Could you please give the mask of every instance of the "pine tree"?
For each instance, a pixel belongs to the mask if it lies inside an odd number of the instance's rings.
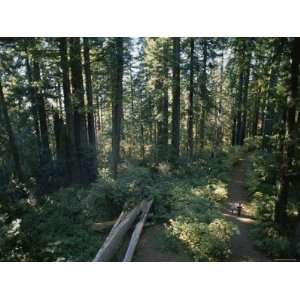
[[[112,69],[111,71],[112,73],[112,172],[114,177],[116,178],[118,174],[118,166],[120,162],[120,153],[121,131],[122,110],[123,90],[123,38],[119,37],[120,38],[114,38],[113,43]]]
[[[176,37],[178,38],[173,38],[173,45],[172,66],[172,70],[173,74],[172,81],[172,94],[173,98],[172,107],[172,143],[174,160],[176,161],[179,157],[180,147],[180,38]]]

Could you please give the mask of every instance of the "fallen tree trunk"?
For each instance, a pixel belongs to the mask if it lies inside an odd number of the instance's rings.
[[[112,227],[116,222],[116,220],[112,221],[108,221],[106,222],[96,223],[92,224],[92,230],[100,232],[104,231],[104,230]]]
[[[109,261],[114,255],[120,246],[122,240],[134,222],[144,206],[145,200],[139,205],[137,206],[129,212],[127,214],[122,212],[102,246],[94,259],[94,262],[100,262]]]
[[[140,220],[136,225],[135,229],[133,233],[126,253],[124,258],[123,262],[129,262],[132,260],[134,253],[135,250],[139,240],[139,238],[142,232],[144,224],[147,218],[148,213],[151,207],[153,200],[149,201],[147,201],[142,209],[142,214],[140,218]]]

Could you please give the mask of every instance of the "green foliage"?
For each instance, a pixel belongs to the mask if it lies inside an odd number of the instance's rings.
[[[276,187],[274,183],[274,159],[272,155],[261,154],[257,150],[250,158],[247,168],[246,177],[246,187],[250,194],[249,198],[251,206],[254,208],[254,215],[258,222],[254,227],[253,234],[257,247],[263,251],[269,256],[273,258],[287,258],[290,254],[290,244],[289,239],[286,234],[281,233],[276,227],[274,223],[274,216],[276,197],[277,199],[276,191]]]
[[[179,168],[176,173],[180,180],[175,181],[169,197],[171,209],[169,210],[172,212],[168,228],[169,235],[171,239],[173,247],[176,242],[181,244],[187,252],[193,256],[195,261],[217,261],[226,260],[230,255],[230,242],[231,238],[237,231],[236,227],[223,219],[220,209],[227,199],[227,184],[220,179],[217,174],[223,176],[222,172],[226,173],[228,178],[229,164],[224,164],[224,161],[204,160],[200,159],[198,162],[189,166],[183,170]]]
[[[252,154],[249,158],[246,172],[245,185],[251,196],[256,192],[260,192],[265,195],[274,196],[277,192],[275,183],[276,181],[276,175],[274,157],[271,155],[266,155],[261,153],[257,151]]]
[[[226,158],[227,162],[225,162],[231,166],[231,167],[236,165],[242,157],[243,155],[243,148],[242,148],[239,146],[235,146],[233,147],[229,147],[226,153]]]
[[[147,168],[135,166],[135,165],[129,163],[126,165],[124,164],[122,172],[116,181],[112,178],[108,170],[103,170],[96,182],[92,183],[88,191],[88,196],[84,199],[89,211],[97,211],[99,217],[99,211],[102,218],[109,219],[116,217],[124,207],[125,203],[127,209],[136,205],[140,201],[145,198],[155,198],[155,190],[152,189],[153,181],[150,170]]]
[[[243,147],[246,152],[252,152],[252,151],[261,149],[262,139],[262,137],[260,136],[255,136],[251,137],[248,137],[244,139],[244,147]]]
[[[263,222],[272,221],[274,217],[275,205],[275,198],[274,196],[266,195],[260,192],[256,192],[253,196],[253,204],[255,208],[255,216],[259,221]]]
[[[95,255],[95,251],[99,246],[103,237],[89,230],[89,226],[90,222],[89,213],[85,204],[82,200],[85,191],[81,189],[68,188],[55,193],[40,200],[38,205],[34,204],[30,204],[30,198],[23,206],[23,212],[21,217],[13,220],[3,228],[5,237],[2,241],[1,254],[2,260],[15,261],[83,261],[90,260]]]
[[[180,240],[185,245],[196,261],[221,261],[229,258],[230,254],[230,242],[232,235],[236,232],[236,228],[231,224],[222,219],[215,219],[209,224],[201,222],[197,220],[192,221],[191,219],[179,216],[175,221],[171,220],[170,230],[170,234]],[[202,218],[209,218],[212,216],[202,216]]]
[[[253,235],[256,241],[256,246],[263,251],[269,256],[273,258],[288,258],[290,254],[290,243],[287,237],[280,234],[278,230],[275,229],[273,223],[269,223],[265,222],[266,223],[260,223],[256,224],[253,231]]]

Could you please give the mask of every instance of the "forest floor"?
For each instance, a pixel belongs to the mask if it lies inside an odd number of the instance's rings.
[[[247,193],[244,187],[245,165],[245,159],[240,159],[234,168],[229,186],[229,199],[227,207],[224,209],[223,214],[225,218],[233,223],[238,227],[239,233],[235,234],[232,239],[232,246],[231,250],[232,254],[229,260],[233,262],[256,261],[269,261],[269,259],[257,250],[255,249],[254,242],[251,238],[250,234],[251,228],[255,223],[255,220],[248,216],[247,217],[247,212],[242,210],[241,216],[237,216],[236,210],[232,214],[231,206],[241,203],[244,208],[247,197]],[[191,257],[184,251],[174,252],[167,247],[164,247],[163,237],[165,229],[163,225],[156,225],[146,229],[142,235],[133,261],[160,262],[182,262],[193,261]]]
[[[193,261],[191,257],[190,257],[183,251],[172,251],[172,249],[166,249],[169,247],[164,247],[164,242],[163,237],[165,229],[163,225],[155,225],[146,229],[144,235],[143,233],[139,242],[137,250],[134,257],[133,261],[140,262],[186,262]]]

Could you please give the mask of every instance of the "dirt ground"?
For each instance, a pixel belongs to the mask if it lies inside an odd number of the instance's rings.
[[[156,225],[146,229],[139,242],[133,261],[140,262],[144,261],[151,262],[187,262],[193,260],[183,251],[179,253],[177,252],[169,251],[165,249],[162,250],[162,246],[163,246],[161,241],[164,229],[164,225]]]

